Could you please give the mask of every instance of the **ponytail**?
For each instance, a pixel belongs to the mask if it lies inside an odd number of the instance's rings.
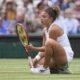
[[[60,10],[58,6],[54,6],[56,7],[49,7],[45,8],[45,10],[44,11],[48,13],[49,16],[53,18],[53,21],[59,16],[60,12]]]
[[[56,16],[57,18],[60,14],[60,10],[59,6],[55,6],[54,8],[53,6],[53,10],[56,12]]]

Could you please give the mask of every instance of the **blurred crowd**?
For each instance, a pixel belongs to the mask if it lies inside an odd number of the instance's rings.
[[[0,0],[0,35],[16,35],[16,25],[18,22],[23,24],[24,25],[26,30],[31,33],[40,32],[42,31],[42,26],[43,26],[40,21],[39,19],[39,15],[42,10],[46,7],[49,6],[53,7],[54,6],[59,6],[60,8],[60,15],[58,19],[58,23],[62,26],[68,35],[72,34],[76,34],[80,33],[80,0]]]

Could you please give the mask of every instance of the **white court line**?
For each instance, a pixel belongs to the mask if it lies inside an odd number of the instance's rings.
[[[64,75],[60,76],[49,76],[45,75],[47,76],[34,76],[36,77],[29,76],[25,76],[21,77],[23,76],[16,77],[15,75],[14,79],[20,78],[18,79],[25,79],[23,78],[28,79],[42,79],[53,78],[57,78],[55,79],[60,78],[78,78],[76,79],[80,78],[80,76],[62,76]],[[8,78],[9,79],[13,77],[8,76],[10,77],[0,77],[0,80],[2,78],[6,78],[7,79]]]
[[[14,65],[16,66],[0,66],[0,68],[28,68],[30,66],[26,65],[28,66],[18,66]],[[80,67],[80,65],[70,65],[70,67]]]

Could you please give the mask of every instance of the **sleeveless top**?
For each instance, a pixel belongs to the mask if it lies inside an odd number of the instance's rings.
[[[69,51],[70,49],[73,54],[73,51],[70,44],[68,37],[66,33],[67,32],[63,32],[65,33],[57,38],[57,42],[63,47],[68,47],[69,49]],[[57,20],[55,20],[50,26],[48,30],[45,28],[44,27],[45,31],[46,42],[49,38],[49,33],[50,29],[54,26],[51,25],[55,24],[59,26],[59,27],[63,29],[62,26],[60,26],[57,22]]]

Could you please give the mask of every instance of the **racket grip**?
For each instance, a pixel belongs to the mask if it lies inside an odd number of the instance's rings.
[[[33,65],[31,56],[28,56],[28,60],[31,67],[32,69],[33,67]]]

